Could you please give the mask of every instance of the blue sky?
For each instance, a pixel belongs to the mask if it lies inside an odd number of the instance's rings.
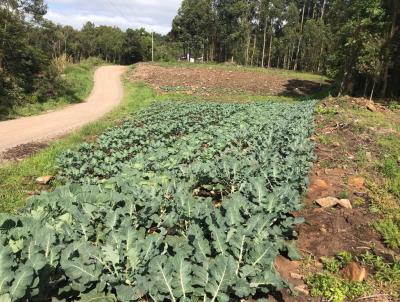
[[[97,25],[110,25],[117,26],[123,29],[145,27],[147,30],[167,34],[171,28],[171,23],[178,10],[182,0],[47,0],[48,10],[46,17],[56,23],[67,25],[71,25],[78,29],[87,21],[91,21]]]

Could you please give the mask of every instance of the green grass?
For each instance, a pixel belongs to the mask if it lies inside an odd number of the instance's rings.
[[[371,288],[376,288],[378,291],[387,293],[393,297],[393,301],[399,301],[400,295],[400,258],[396,255],[390,255],[380,256],[373,252],[368,251],[359,257],[359,259],[364,265],[368,267],[369,272],[373,272],[372,273],[369,284]]]
[[[388,255],[384,258],[375,254],[374,250],[370,250],[355,258],[350,252],[344,251],[339,253],[334,257],[322,257],[323,268],[322,271],[312,273],[306,277],[306,282],[310,290],[310,295],[314,297],[323,297],[328,300],[336,302],[353,301],[359,298],[383,292],[395,298],[399,298],[400,282],[400,263],[398,257],[394,255],[392,256]],[[349,262],[353,261],[367,268],[369,273],[367,279],[362,282],[353,282],[343,278],[341,271]],[[309,266],[315,266],[315,260],[310,260]]]
[[[38,189],[35,180],[38,177],[46,175],[53,175],[57,172],[55,166],[57,156],[63,151],[69,148],[73,148],[93,136],[100,134],[126,116],[150,104],[150,102],[156,98],[154,91],[143,83],[139,83],[131,84],[126,81],[124,82],[125,92],[125,96],[120,106],[98,121],[89,124],[80,130],[69,135],[65,138],[54,142],[48,147],[42,150],[35,155],[19,163],[12,163],[6,164],[0,167],[0,212],[14,212],[25,205],[26,198],[29,196],[29,193]],[[51,185],[56,186],[57,182]]]
[[[366,283],[356,282],[351,282],[343,279],[336,275],[329,272],[325,272],[323,273],[315,274],[307,279],[307,283],[310,288],[310,293],[312,297],[323,297],[333,302],[342,302],[359,298],[371,292]]]
[[[71,104],[82,102],[89,96],[94,84],[94,78],[93,76],[96,69],[104,63],[102,60],[96,58],[92,58],[83,61],[78,64],[70,64],[65,70],[62,76],[66,83],[66,89],[57,97],[48,99],[44,101],[25,104],[21,106],[15,106],[9,115],[0,119],[11,119],[19,117],[36,115],[48,111],[59,109]]]
[[[323,264],[323,272],[315,273],[307,277],[306,281],[310,289],[311,296],[316,297],[323,297],[333,302],[342,302],[346,300],[353,300],[371,293],[371,291],[366,282],[352,282],[345,279],[340,275],[340,270],[342,269],[353,260],[353,256],[348,252],[344,251],[339,253],[334,257],[322,257],[321,260]]]
[[[185,62],[158,62],[154,64],[165,67],[174,67],[197,68],[212,68],[233,71],[259,72],[271,75],[294,79],[311,81],[321,83],[325,83],[330,80],[325,76],[311,73],[294,71],[282,69],[271,68],[251,67],[247,66],[227,65],[214,63],[210,63],[196,64]]]
[[[400,138],[398,133],[381,136],[378,140],[378,144],[381,154],[380,159],[377,165],[379,170],[383,175],[386,181],[385,194],[376,194],[375,203],[385,200],[385,196],[393,196],[394,200],[390,203],[381,203],[380,210],[383,213],[384,217],[375,223],[375,228],[381,235],[385,244],[392,249],[400,249]]]

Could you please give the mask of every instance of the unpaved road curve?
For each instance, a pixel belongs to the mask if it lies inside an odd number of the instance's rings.
[[[90,95],[84,103],[69,106],[61,110],[30,117],[26,117],[8,121],[0,122],[0,153],[19,145],[51,139],[67,133],[73,130],[77,129],[90,122],[97,120],[119,104],[123,96],[123,88],[121,80],[121,76],[126,69],[124,66],[103,66],[96,70],[94,78],[94,87]]]

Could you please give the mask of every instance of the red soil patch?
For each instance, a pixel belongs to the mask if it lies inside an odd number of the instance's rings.
[[[158,91],[162,93],[169,92],[178,92],[190,94],[211,95],[230,94],[271,95],[291,95],[295,96],[308,95],[319,91],[324,88],[325,83],[319,83],[311,81],[293,79],[277,75],[273,75],[261,72],[235,71],[212,67],[164,67],[143,63],[137,65],[129,75],[130,81],[143,81],[150,85]]]
[[[374,154],[378,154],[380,150],[374,150],[374,138],[367,132],[361,133],[354,133],[341,116],[337,116],[331,121],[327,121],[318,114],[316,118],[317,126],[316,136],[331,133],[335,134],[340,140],[340,144],[335,142],[329,146],[321,143],[316,144],[316,154],[318,159],[315,163],[310,175],[310,184],[309,189],[304,199],[305,208],[293,215],[305,218],[305,223],[297,227],[298,236],[296,242],[297,247],[305,258],[311,257],[316,260],[316,267],[304,269],[297,261],[279,260],[275,263],[280,274],[295,286],[301,289],[307,289],[305,279],[309,273],[322,271],[322,263],[317,261],[322,257],[331,257],[342,251],[347,251],[357,256],[373,248],[384,255],[391,253],[383,244],[380,236],[373,227],[374,222],[379,218],[369,210],[370,192],[364,185],[363,179],[360,175],[360,166],[352,157],[360,146],[367,146],[366,150],[370,151]],[[348,197],[353,203],[353,209],[346,209],[338,207],[330,208],[321,208],[314,203],[316,199],[332,196],[338,197],[345,191]],[[312,298],[306,293],[300,291],[298,296],[292,296],[289,291],[282,291],[281,296],[275,297],[275,301],[295,302],[310,301],[325,301],[320,298]],[[359,106],[365,107],[370,103],[363,100],[357,100],[353,102]],[[376,104],[377,112],[390,114],[384,107]],[[371,297],[362,300],[369,302],[382,300]],[[301,280],[292,276],[303,276]],[[363,201],[357,205],[356,200]],[[379,184],[378,175],[375,180]],[[326,106],[331,107],[332,103]]]

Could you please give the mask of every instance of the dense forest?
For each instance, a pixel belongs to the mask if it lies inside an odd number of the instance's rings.
[[[172,24],[172,31],[166,36],[154,34],[155,45],[154,60],[175,60],[180,56],[191,56],[205,61],[232,62],[243,65],[286,69],[324,74],[332,79],[335,93],[380,98],[400,97],[400,38],[400,5],[399,0],[184,0]],[[90,57],[98,57],[113,63],[128,64],[152,60],[152,34],[143,29],[128,29],[124,31],[116,27],[98,26],[88,22],[79,31],[70,26],[57,25],[44,18],[48,8],[43,0],[0,0],[0,112],[4,112],[13,106],[28,102],[44,100],[57,92],[62,82],[60,67],[60,58],[69,62],[77,62]]]
[[[182,52],[211,61],[225,62],[230,61],[245,65],[280,68],[321,73],[325,74],[334,79],[337,92],[380,97],[391,97],[400,95],[400,21],[400,5],[398,0],[217,0],[184,0],[178,14],[174,20],[171,35],[174,39],[181,42]]]

